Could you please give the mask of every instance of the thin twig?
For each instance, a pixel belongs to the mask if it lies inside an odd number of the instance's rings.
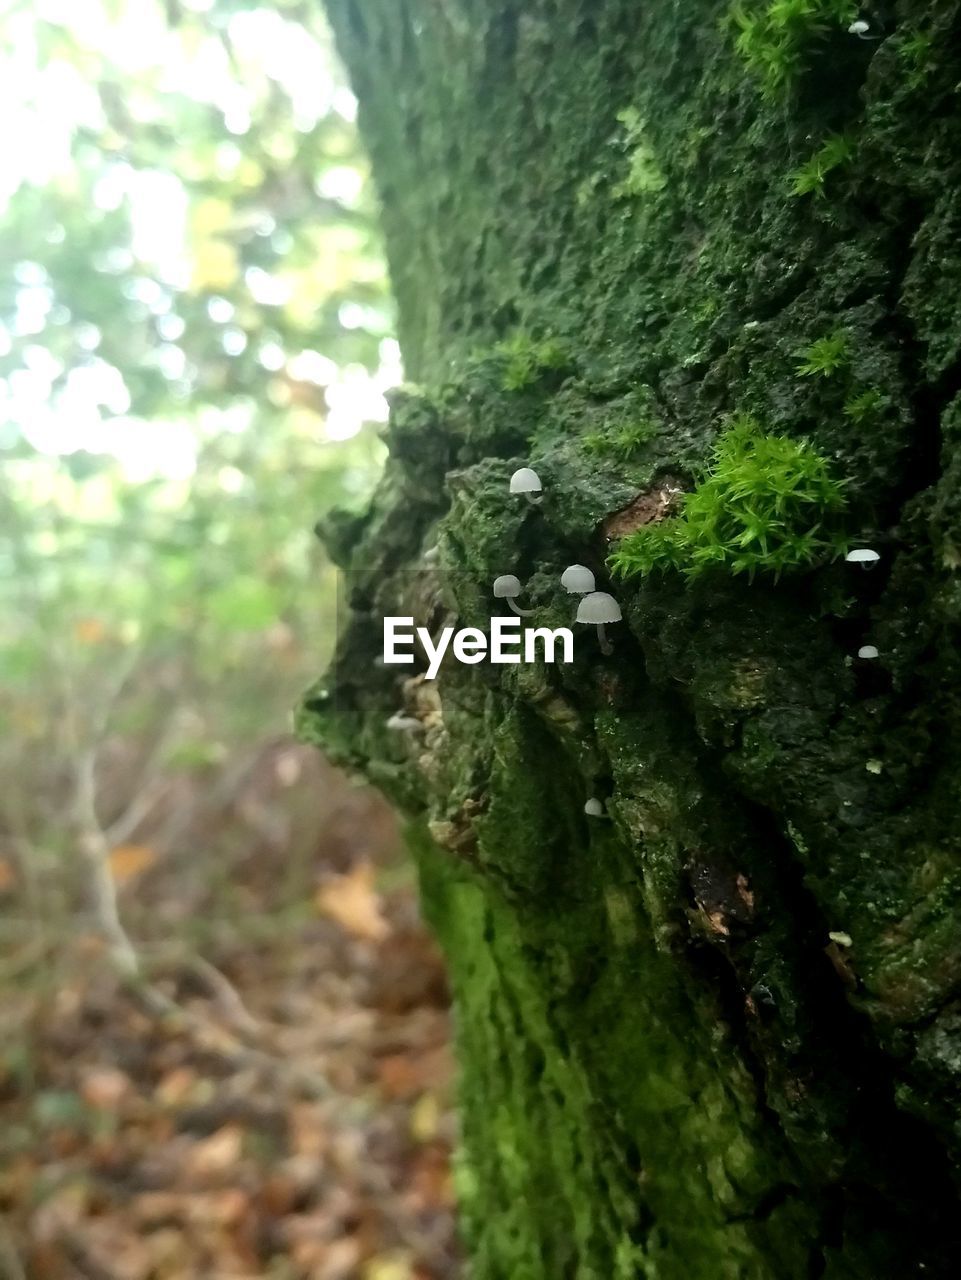
[[[120,816],[106,827],[105,835],[110,848],[127,842],[169,790],[169,781],[161,777],[154,777],[150,782],[136,792],[133,799]]]
[[[137,779],[132,785],[133,798],[123,811],[105,828],[105,836],[111,847],[126,842],[144,819],[168,790],[168,780],[162,775],[162,767],[170,747],[175,740],[182,721],[181,711],[178,707],[168,717],[138,773]]]
[[[216,1047],[225,1064],[235,1071],[246,1068],[262,1071],[280,1086],[292,1088],[309,1097],[317,1099],[328,1097],[336,1092],[326,1078],[318,1072],[300,1067],[297,1063],[278,1057],[266,1050],[244,1043],[233,1035],[230,1042]],[[124,989],[139,1010],[152,1017],[172,1019],[186,1035],[202,1040],[209,1035],[213,1024],[175,1002],[154,987],[132,981],[125,984]],[[211,1046],[201,1044],[208,1052]]]
[[[172,947],[168,944],[148,944],[141,949],[145,954],[145,966],[152,974],[171,969],[181,968],[192,974],[207,988],[218,1008],[230,1025],[245,1035],[258,1036],[264,1031],[264,1026],[247,1008],[239,992],[222,971],[203,957],[192,953],[185,953],[181,947]]]

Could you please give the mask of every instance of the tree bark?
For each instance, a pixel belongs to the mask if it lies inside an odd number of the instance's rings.
[[[868,32],[847,30],[858,10],[818,0],[779,26],[785,5],[747,4],[749,30],[709,0],[327,0],[331,21],[352,77],[378,186],[410,387],[393,397],[388,469],[367,515],[327,519],[324,535],[343,569],[347,607],[337,660],[303,706],[302,732],[382,786],[408,814],[428,913],[447,951],[455,994],[464,1136],[457,1191],[477,1280],[924,1277],[961,1275],[958,1163],[961,1156],[961,579],[961,191],[958,4],[908,2],[867,14]],[[610,583],[604,563],[616,537],[671,512],[671,490],[696,486],[725,420],[748,413],[766,432],[810,440],[846,482],[848,534],[882,553],[873,573],[836,560],[782,578],[669,573]],[[588,564],[624,609],[607,658],[583,628],[572,665],[444,665],[438,680],[380,663],[383,615],[488,629],[494,576],[516,573],[538,625],[571,625],[574,606],[557,581],[570,563]],[[509,474],[530,464],[545,483],[539,507],[508,494]],[[841,337],[833,366],[804,372],[816,343]],[[385,724],[396,711],[421,723],[400,733]],[[588,797],[604,801],[605,818],[584,816]]]

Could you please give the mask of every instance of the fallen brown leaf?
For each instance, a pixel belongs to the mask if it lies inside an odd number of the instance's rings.
[[[318,889],[314,899],[317,910],[333,919],[352,935],[372,941],[380,941],[388,935],[389,927],[383,915],[381,899],[374,886],[374,870],[370,863],[362,862],[347,874],[332,879]]]
[[[133,844],[125,844],[114,847],[109,853],[109,866],[114,880],[118,883],[124,883],[153,865],[157,859],[157,852],[149,846]]]
[[[237,1125],[225,1125],[209,1137],[195,1143],[186,1160],[186,1165],[194,1174],[205,1175],[223,1172],[233,1167],[241,1157],[243,1145],[243,1132]]]
[[[90,1106],[99,1110],[115,1110],[123,1099],[131,1092],[132,1082],[124,1072],[114,1068],[102,1067],[86,1072],[82,1079],[79,1092],[84,1101]]]

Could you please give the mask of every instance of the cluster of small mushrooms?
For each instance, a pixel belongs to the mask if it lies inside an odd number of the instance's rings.
[[[568,566],[559,580],[567,593],[582,595],[576,614],[577,623],[596,626],[602,654],[608,656],[614,651],[606,635],[605,625],[623,620],[619,604],[610,594],[596,590],[594,575],[590,569],[580,564]],[[497,576],[493,584],[494,598],[506,600],[508,607],[519,617],[529,617],[536,611],[519,607],[514,601],[524,591],[520,581],[514,574]]]
[[[596,626],[602,654],[608,656],[614,651],[605,633],[605,625],[622,620],[622,613],[618,603],[610,594],[597,591],[593,572],[584,565],[575,564],[568,567],[561,576],[560,583],[567,593],[581,596],[576,616],[576,622]],[[543,495],[543,485],[536,471],[528,466],[515,470],[510,479],[509,490],[511,494],[521,495],[532,505],[539,504]],[[514,602],[524,589],[516,575],[501,575],[493,582],[493,595],[499,599],[506,599],[509,608],[520,617],[530,616],[535,610],[521,608]],[[863,569],[875,568],[881,558],[874,548],[864,546],[850,550],[845,557],[847,563],[859,565]],[[588,816],[603,817],[604,809],[601,801],[591,796],[585,804],[584,811]],[[857,657],[862,660],[873,660],[879,658],[879,651],[874,644],[864,644],[858,650]],[[856,20],[848,30],[863,39],[867,38],[868,23]]]
[[[605,626],[622,620],[622,611],[617,601],[610,594],[596,590],[595,576],[589,568],[579,563],[567,567],[561,575],[560,584],[568,594],[581,596],[575,617],[578,623],[596,626],[601,652],[607,657],[614,651],[606,634]],[[538,475],[532,468],[522,467],[512,474],[509,485],[510,494],[522,496],[531,505],[539,504],[543,495],[543,485]],[[519,617],[530,616],[536,611],[520,607],[516,602],[524,589],[516,574],[503,574],[494,579],[493,592],[494,598],[505,600],[509,608]],[[859,565],[863,569],[873,569],[881,558],[877,550],[864,546],[850,550],[845,557],[846,562]],[[409,732],[422,727],[418,721],[399,713],[388,720],[388,727]],[[584,815],[597,818],[605,815],[603,802],[591,796],[584,805]],[[857,657],[865,661],[879,658],[879,651],[874,644],[865,644],[858,649]],[[857,20],[848,30],[862,38],[877,38],[867,36],[868,24]],[[424,554],[426,562],[435,563],[438,556],[437,547]]]
[[[601,652],[607,657],[614,651],[606,634],[605,626],[622,620],[621,609],[617,601],[608,593],[596,590],[595,576],[589,568],[579,563],[567,567],[561,575],[560,584],[568,594],[581,596],[575,617],[578,623],[596,626]],[[537,473],[529,467],[523,467],[514,472],[510,479],[509,490],[511,494],[523,496],[528,503],[535,505],[541,501],[543,486]],[[509,608],[520,617],[529,616],[535,611],[518,607],[514,602],[522,591],[522,585],[516,575],[500,575],[493,583],[494,598],[506,600]],[[602,801],[592,796],[586,800],[583,811],[588,817],[601,818],[605,813]]]
[[[622,613],[618,602],[608,593],[597,591],[593,572],[583,565],[575,564],[568,567],[561,576],[560,583],[567,593],[581,596],[576,615],[577,623],[595,626],[602,654],[608,656],[614,651],[605,631],[606,625],[621,621]],[[543,486],[537,473],[527,466],[514,472],[510,479],[509,490],[511,494],[520,494],[532,505],[541,502]],[[498,599],[506,599],[509,608],[520,617],[529,616],[535,611],[518,607],[514,602],[524,589],[516,575],[501,575],[493,582],[493,596]]]

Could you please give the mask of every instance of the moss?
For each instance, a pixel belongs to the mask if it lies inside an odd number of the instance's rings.
[[[791,175],[791,194],[797,196],[812,194],[823,197],[825,193],[825,182],[828,174],[849,162],[853,154],[853,140],[845,135],[835,134],[827,138],[808,160]]]
[[[847,335],[843,331],[838,330],[817,340],[805,349],[796,353],[802,358],[795,368],[801,377],[831,377],[848,366],[850,361],[849,342]]]
[[[652,422],[640,422],[621,426],[609,433],[589,432],[583,439],[583,448],[589,454],[618,458],[624,461],[628,460],[637,453],[639,449],[653,439],[658,430],[657,424]]]
[[[779,1176],[773,1152],[764,1158],[744,1134],[753,1086],[746,1075],[721,1088],[712,1079],[711,1062],[724,1047],[710,1044],[709,1018],[685,1006],[669,963],[638,935],[617,966],[603,962],[612,940],[596,887],[582,903],[558,906],[535,929],[450,870],[418,835],[423,886],[433,922],[454,956],[452,976],[459,1004],[485,1013],[459,1024],[459,1054],[479,1067],[464,1082],[465,1142],[459,1177],[464,1227],[474,1246],[473,1264],[480,1274],[550,1280],[572,1268],[597,1280],[636,1276],[638,1267],[656,1266],[664,1280],[717,1276],[717,1258],[729,1256],[732,1277],[805,1276],[783,1226],[803,1224],[810,1211],[792,1204],[774,1230],[751,1223],[752,1207]],[[680,1133],[711,1169],[708,1182],[672,1158]],[[660,1225],[653,1251],[638,1242],[655,1214]],[[493,1222],[486,1216],[492,1187],[502,1208]],[[642,1155],[637,1154],[631,1135],[642,1129],[649,1135]],[[570,997],[582,990],[577,1023],[570,1022]],[[760,1236],[769,1263],[759,1262],[754,1236]],[[698,1217],[698,1234],[687,1231],[686,1213]],[[661,1020],[665,1003],[674,1009],[674,1019]]]
[[[833,476],[829,464],[807,442],[763,434],[751,419],[741,419],[726,429],[715,446],[710,470],[692,492],[682,495],[680,516],[646,524],[621,542],[610,559],[614,571],[623,578],[656,570],[681,569],[691,578],[715,569],[752,578],[758,573],[772,574],[776,579],[784,573],[808,568],[842,552],[845,546],[839,519],[845,507],[843,485]]]
[[[897,46],[897,56],[906,68],[908,83],[912,89],[922,89],[935,63],[933,56],[934,48],[934,38],[930,32],[919,30],[908,31],[900,37]]]
[[[505,391],[521,391],[533,385],[543,374],[563,369],[569,362],[563,347],[552,339],[535,340],[524,334],[516,334],[510,339],[493,347],[493,355],[503,359],[501,385]]]
[[[647,123],[636,108],[628,107],[617,113],[617,120],[623,126],[629,166],[627,176],[613,187],[613,195],[615,199],[638,197],[663,190],[666,184],[666,179],[659,166],[647,132]]]
[[[817,45],[844,29],[859,15],[856,0],[762,0],[752,4],[736,4],[730,12],[729,23],[736,32],[736,48],[751,71],[758,77],[766,92],[772,96],[782,90],[801,74]]]
[[[882,392],[872,388],[852,396],[846,400],[843,406],[843,413],[856,424],[860,425],[868,421],[876,421],[888,405]]]

